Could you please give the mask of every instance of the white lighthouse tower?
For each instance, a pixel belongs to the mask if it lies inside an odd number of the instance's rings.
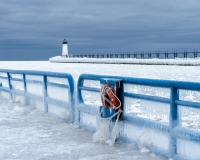
[[[62,45],[62,57],[66,57],[67,59],[68,55],[68,44],[66,39],[64,39]]]

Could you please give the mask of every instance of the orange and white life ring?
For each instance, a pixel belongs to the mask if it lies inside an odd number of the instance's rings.
[[[107,84],[105,86],[104,84],[101,88],[101,100],[104,107],[106,107],[114,109],[119,109],[121,106],[121,102],[118,97],[117,97],[115,92],[112,86]]]

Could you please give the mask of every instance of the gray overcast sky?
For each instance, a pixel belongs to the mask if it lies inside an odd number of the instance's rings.
[[[69,44],[69,53],[102,53],[125,52],[138,52],[159,51],[161,52],[166,50],[171,51],[175,50],[182,51],[186,50],[191,51],[196,50],[200,51],[200,0],[121,0],[58,0],[54,1],[44,0],[0,0],[0,60],[48,60],[51,56],[61,55],[61,47],[62,41],[65,37]]]

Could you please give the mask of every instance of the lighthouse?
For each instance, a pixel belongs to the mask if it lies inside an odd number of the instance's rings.
[[[62,57],[66,57],[67,59],[68,55],[68,44],[66,39],[64,39],[62,45]]]

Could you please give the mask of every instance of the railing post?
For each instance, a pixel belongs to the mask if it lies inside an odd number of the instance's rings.
[[[170,152],[170,156],[172,159],[177,152],[176,138],[173,134],[173,132],[172,134],[174,128],[178,125],[178,108],[176,104],[175,105],[175,101],[179,99],[179,92],[177,88],[171,87],[171,95],[170,100],[171,98],[170,107],[169,124],[170,141],[169,148]]]
[[[134,53],[134,58],[137,59],[137,53]]]
[[[43,100],[44,108],[44,112],[48,112],[48,106],[46,101],[47,93],[47,76],[44,75],[43,78]]]
[[[10,74],[7,72],[8,85],[9,86],[10,94],[10,98],[12,101],[12,95],[11,91],[12,87],[10,80]]]
[[[24,73],[23,76],[23,80],[24,90],[24,94],[25,100],[24,98],[25,102],[24,100],[24,105],[27,105],[28,101],[27,103],[28,99],[27,101],[27,96],[26,95],[27,91],[26,78]]]

